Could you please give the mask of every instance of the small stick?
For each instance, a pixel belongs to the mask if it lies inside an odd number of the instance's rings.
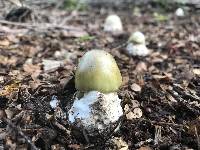
[[[28,144],[30,144],[32,150],[39,150],[30,139],[30,138],[25,135],[20,128],[15,125],[8,119],[4,117],[3,120],[12,128],[16,131],[17,131],[19,135],[23,137]]]
[[[81,31],[81,28],[67,26],[63,26],[55,24],[46,23],[34,24],[34,25],[29,23],[25,23],[13,22],[4,20],[0,20],[0,24],[4,24],[18,26],[24,27],[32,29],[55,29],[55,28],[60,29],[67,30],[71,31],[69,30],[76,31]]]
[[[52,125],[54,125],[58,128],[63,131],[68,135],[70,136],[70,131],[68,130],[62,125],[56,121],[51,122],[54,124]]]
[[[161,142],[161,126],[156,125],[155,128],[155,136],[154,143],[156,146],[159,142],[160,140]]]
[[[112,48],[112,50],[116,50],[121,48],[127,45],[128,43],[129,42],[124,42],[126,43],[121,44],[116,47]]]

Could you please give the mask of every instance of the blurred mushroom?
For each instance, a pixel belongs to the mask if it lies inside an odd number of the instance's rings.
[[[115,34],[121,33],[123,32],[123,28],[121,20],[119,16],[115,15],[109,15],[106,19],[104,25],[104,30],[105,32],[109,32]]]
[[[150,54],[150,50],[146,47],[145,42],[145,38],[144,34],[138,31],[133,33],[132,34],[129,39],[128,42],[128,44],[126,48],[126,53],[133,56],[146,56]]]
[[[182,8],[178,8],[177,10],[176,8],[175,14],[176,16],[181,17],[185,16],[184,10]]]

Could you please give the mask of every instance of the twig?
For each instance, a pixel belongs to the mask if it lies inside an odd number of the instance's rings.
[[[4,76],[8,75],[8,73],[0,72],[0,76]]]
[[[125,115],[121,116],[120,117],[116,123],[116,124],[113,128],[110,133],[107,137],[108,138],[105,138],[104,142],[106,142],[116,131],[120,126],[122,121],[125,117]]]
[[[89,137],[88,136],[86,132],[86,129],[83,128],[83,134],[85,139],[88,144],[90,143]]]
[[[136,144],[135,143],[135,147],[140,147],[145,144],[147,144],[153,142],[153,139],[150,138],[144,141],[141,141]]]
[[[7,0],[19,7],[22,7],[23,6],[21,1],[19,0]]]
[[[172,126],[177,128],[181,128],[185,126],[181,124],[170,123],[168,122],[164,122],[158,121],[160,122],[156,121],[152,121],[147,119],[142,118],[141,121],[143,121],[143,120],[148,122],[154,125],[159,125],[160,126],[165,125]]]
[[[25,110],[24,112],[23,110],[19,113],[13,118],[12,119],[13,122],[17,122],[24,116],[25,112]]]
[[[69,130],[68,130],[62,125],[56,121],[52,121],[53,125],[55,126],[66,133],[69,137],[70,135],[71,134]]]
[[[128,43],[129,42],[124,42],[126,43],[121,44],[116,47],[112,48],[112,50],[117,50],[121,48],[126,46]]]
[[[156,125],[155,128],[155,136],[154,143],[156,146],[159,142],[160,140],[161,142],[161,126]]]
[[[30,139],[30,138],[25,135],[20,128],[13,124],[9,119],[5,118],[2,119],[5,121],[12,129],[13,127],[13,130],[17,131],[18,134],[24,138],[26,142],[30,145],[32,150],[38,150],[38,149]]]
[[[190,105],[188,101],[188,100],[183,99],[180,95],[177,95],[177,92],[176,92],[172,90],[167,90],[177,101],[185,106],[191,111],[196,114],[199,114],[200,112],[199,110],[194,108],[191,106]]]
[[[183,95],[183,96],[192,100],[200,102],[200,98],[198,96],[189,94],[187,91],[183,91],[183,89],[180,89],[182,88],[174,84],[174,88],[173,89],[178,93],[181,95]]]
[[[4,24],[18,26],[24,27],[32,29],[36,29],[34,28],[43,30],[46,29],[61,29],[71,31],[82,31],[82,29],[80,28],[69,26],[63,26],[55,24],[46,23],[34,24],[34,25],[29,23],[25,23],[13,22],[4,20],[0,20],[0,24]]]

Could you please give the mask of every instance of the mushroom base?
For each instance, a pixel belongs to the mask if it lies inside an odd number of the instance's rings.
[[[110,135],[111,135],[119,130],[120,125],[122,120],[120,118],[120,120],[113,123],[111,123],[103,130],[99,131],[98,129],[93,129],[95,128],[88,130],[82,126],[83,127],[72,126],[71,129],[71,136],[72,134],[74,138],[75,137],[76,140],[84,144],[89,143],[98,143],[106,141],[108,139],[110,139]]]
[[[107,32],[115,34],[119,34],[123,33],[123,30],[121,25],[117,25],[113,26],[114,25],[110,26],[112,25],[104,25],[104,32]]]
[[[112,93],[104,94],[97,91],[90,91],[92,92],[85,93],[83,97],[79,99],[78,100],[77,96],[71,108],[68,113],[69,115],[69,119],[70,123],[79,128],[84,128],[88,133],[92,133],[95,131],[99,131],[97,132],[102,133],[104,131],[114,123],[123,115],[123,111],[121,105],[121,99],[119,99],[117,93]]]
[[[133,56],[146,56],[150,54],[150,50],[143,44],[136,44],[134,45],[133,43],[129,43],[126,48],[126,53]]]

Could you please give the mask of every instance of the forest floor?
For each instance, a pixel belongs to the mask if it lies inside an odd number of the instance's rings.
[[[0,143],[1,149],[50,149],[54,150],[63,149],[121,149],[109,141],[115,137],[119,137],[129,149],[138,149],[142,150],[157,149],[200,149],[200,30],[200,11],[189,6],[184,17],[178,17],[174,15],[175,9],[162,13],[156,8],[150,5],[146,5],[141,8],[139,13],[131,8],[125,9],[119,9],[89,8],[84,11],[69,11],[58,9],[51,7],[40,10],[21,10],[21,14],[14,11],[11,13],[1,11],[0,30]],[[142,111],[142,115],[134,119],[125,114],[121,122],[120,129],[116,132],[106,135],[98,135],[100,136],[96,143],[85,142],[72,134],[70,125],[67,119],[67,113],[72,102],[71,99],[76,91],[74,84],[74,71],[79,58],[87,51],[93,49],[102,49],[111,53],[115,58],[123,77],[123,84],[118,92],[123,102],[122,106],[134,112],[135,106]],[[125,54],[124,51],[126,42],[131,33],[138,30],[145,34],[148,48],[153,51],[148,57],[132,57]],[[116,13],[121,17],[124,28],[124,33],[119,35],[114,35],[104,32],[102,27],[106,16],[111,13]],[[51,105],[52,100],[57,100],[57,106],[53,109]]]

